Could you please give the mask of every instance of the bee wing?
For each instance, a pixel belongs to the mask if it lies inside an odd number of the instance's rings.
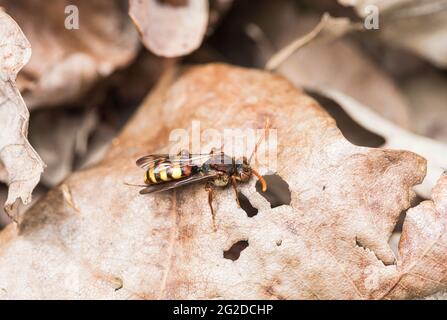
[[[136,161],[136,165],[144,169],[147,169],[157,162],[167,159],[169,159],[169,155],[167,154],[150,154],[152,155],[147,155],[140,158]]]
[[[178,156],[174,156],[167,154],[150,154],[152,155],[147,155],[140,158],[136,161],[136,165],[144,169],[147,169],[156,163],[168,160],[173,164],[177,164],[181,167],[195,165],[199,165],[211,158],[214,155],[210,154],[192,154],[187,157]]]
[[[206,180],[217,177],[220,174],[217,172],[211,172],[205,175],[194,175],[181,180],[176,180],[155,185],[152,185],[140,190],[140,194],[145,194],[162,192],[168,190],[176,188],[196,182]]]

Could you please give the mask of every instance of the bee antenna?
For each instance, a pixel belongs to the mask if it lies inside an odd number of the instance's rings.
[[[263,176],[259,174],[256,170],[252,169],[252,173],[256,176],[261,184],[261,188],[263,192],[266,192],[267,190],[267,184]]]
[[[255,147],[251,155],[248,160],[248,164],[249,162],[250,164],[253,157],[256,153],[259,146],[262,142],[268,135],[268,131],[270,126],[270,119],[268,118],[266,118],[265,122],[264,133],[259,139],[255,146]]]
[[[124,181],[124,185],[135,187],[147,187],[148,185],[133,184],[125,182]]]

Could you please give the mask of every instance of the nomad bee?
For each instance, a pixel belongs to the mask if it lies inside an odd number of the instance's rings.
[[[205,188],[208,193],[208,203],[214,220],[214,211],[212,203],[214,191],[214,187],[225,187],[229,185],[233,187],[238,205],[239,201],[237,195],[237,187],[238,183],[249,181],[252,175],[256,176],[261,184],[263,193],[267,190],[267,184],[263,177],[255,170],[250,165],[251,160],[268,131],[268,123],[267,121],[264,135],[259,140],[249,159],[245,157],[238,159],[234,157],[230,157],[221,151],[217,153],[214,149],[208,154],[191,154],[187,151],[181,151],[177,156],[171,157],[167,154],[153,154],[145,156],[137,160],[136,164],[140,167],[146,170],[144,178],[145,184],[139,194],[156,193],[176,188],[200,181],[206,182]]]

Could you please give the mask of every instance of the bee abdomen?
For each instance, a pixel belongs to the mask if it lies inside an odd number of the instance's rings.
[[[145,178],[145,184],[157,184],[170,181],[182,179],[189,176],[191,173],[191,166],[183,166],[181,168],[178,164],[174,164],[168,161],[163,161],[165,162],[160,162],[151,167],[146,171]]]

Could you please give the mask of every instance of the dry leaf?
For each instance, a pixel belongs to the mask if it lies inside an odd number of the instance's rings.
[[[0,182],[2,182],[6,183],[8,180],[8,174],[2,163],[0,161]]]
[[[58,109],[56,110],[44,110],[33,114],[33,120],[30,127],[30,140],[39,154],[48,166],[42,176],[41,181],[45,186],[52,187],[60,183],[73,171],[76,157],[80,158],[86,154],[88,140],[97,125],[98,117],[94,110],[79,112],[68,112],[65,110]]]
[[[299,49],[312,42],[318,37],[321,40],[329,39],[333,40],[344,35],[355,28],[354,24],[347,18],[336,18],[332,17],[326,12],[314,29],[302,37],[298,38],[276,53],[270,58],[265,67],[268,70],[275,70]]]
[[[406,77],[405,81],[401,84],[402,89],[410,103],[414,128],[416,132],[425,136],[447,143],[447,110],[446,106],[447,96],[447,77],[444,76],[431,70],[419,73],[411,77]]]
[[[85,109],[71,108],[65,108],[38,110],[33,113],[33,120],[30,125],[30,140],[47,165],[41,181],[46,186],[51,187],[57,185],[73,171],[100,160],[113,139],[150,90],[162,72],[164,64],[162,59],[154,56],[143,50],[133,63],[124,70],[116,72],[98,85],[82,99],[81,105],[89,106]]]
[[[386,142],[383,147],[401,150],[410,150],[424,156],[427,160],[427,176],[421,185],[415,188],[422,197],[429,198],[432,189],[435,185],[439,177],[447,169],[447,160],[445,156],[447,153],[447,144],[413,133],[401,128],[380,116],[369,108],[361,104],[354,99],[340,92],[334,90],[321,88],[308,88],[336,101],[351,118],[368,130],[384,138]]]
[[[9,193],[4,207],[11,212],[17,199],[21,199],[24,204],[30,203],[32,191],[38,183],[44,167],[43,162],[27,140],[29,113],[23,100],[15,84],[17,74],[29,60],[31,55],[31,50],[29,42],[13,19],[0,9],[0,133],[0,159],[7,174],[7,182],[9,186]]]
[[[418,224],[406,223],[396,266],[388,241],[401,212],[409,207],[412,186],[421,182],[425,174],[425,160],[410,152],[356,147],[345,140],[330,117],[311,99],[281,77],[263,72],[220,65],[210,65],[191,69],[174,82],[176,72],[167,74],[114,144],[103,161],[98,165],[74,174],[26,213],[20,226],[10,226],[0,234],[0,298],[232,298],[307,298],[405,298],[426,295],[445,288],[446,270],[440,265],[436,273],[424,269],[433,265],[418,255],[426,246],[426,239],[435,237],[446,222],[445,215],[432,219],[430,215],[420,215]],[[269,117],[278,137],[278,174],[287,183],[291,193],[291,202],[272,209],[270,203],[256,191],[254,180],[239,189],[259,212],[251,217],[237,206],[231,189],[217,190],[215,206],[217,231],[213,233],[212,222],[203,185],[192,185],[175,191],[147,196],[138,195],[138,188],[127,186],[124,182],[141,182],[143,173],[133,163],[139,155],[158,150],[167,144],[170,131],[176,128],[190,128],[192,119],[200,120],[201,128],[262,128],[265,117]],[[440,261],[446,257],[446,237],[440,239],[430,258]],[[242,240],[248,245],[233,262],[224,252]],[[417,263],[420,280],[411,286],[407,283],[411,276],[406,266]],[[436,193],[435,201],[440,211],[447,196]],[[261,164],[260,170],[264,175],[269,169]],[[21,274],[20,278],[8,277],[12,273]],[[419,228],[429,222],[433,228]],[[223,115],[216,119],[216,111]],[[423,279],[435,275],[440,278]]]
[[[405,128],[410,126],[408,107],[405,98],[391,78],[373,61],[348,38],[337,38],[326,33],[324,37],[318,37],[300,49],[280,66],[277,71],[299,86],[330,88],[342,92],[369,107],[384,117]],[[265,1],[259,6],[251,19],[262,34],[255,37],[260,48],[258,55],[259,65],[263,66],[265,62],[275,52],[275,48],[281,48],[306,35],[318,24],[318,16],[298,10],[294,1],[283,0]]]
[[[95,0],[88,1],[76,0],[68,2],[64,0],[42,1],[28,1],[0,0],[0,4],[19,24],[32,45],[33,55],[30,62],[24,69],[18,79],[18,86],[27,104],[30,109],[41,106],[52,106],[75,101],[90,88],[97,80],[109,75],[115,70],[129,64],[134,58],[139,48],[138,37],[124,7],[125,1]],[[79,14],[79,29],[67,29],[65,25],[68,14],[64,12],[68,5],[77,6]]]
[[[114,128],[109,127],[111,126],[100,125],[95,131],[91,138],[86,154],[82,157],[79,164],[79,168],[83,168],[94,165],[103,159],[118,131]]]
[[[113,109],[117,109],[123,112],[133,112],[140,104],[160,77],[165,67],[165,61],[170,59],[160,58],[143,49],[138,56],[130,66],[124,70],[116,73],[103,83],[104,91],[98,90],[94,93],[105,96],[103,98],[99,97],[94,97],[94,99],[100,101],[99,104],[110,113]],[[119,121],[127,120],[129,117],[121,117]]]
[[[10,223],[11,219],[9,218],[7,214],[4,210],[3,206],[0,206],[0,230],[4,228],[4,226],[5,226]],[[4,203],[6,201],[8,192],[7,187],[0,184],[0,203]]]
[[[133,20],[139,32],[143,42],[148,49],[157,55],[167,57],[173,57],[182,56],[192,52],[200,46],[207,30],[209,11],[208,4],[208,0],[190,0],[186,1],[158,0],[129,0],[130,7],[129,14]]]
[[[446,253],[447,233],[447,173],[438,182],[432,192],[432,200],[423,202],[416,207],[408,210],[404,224],[401,238],[399,246],[399,258],[397,267],[401,275],[399,277],[394,286],[389,289],[387,296],[392,297],[398,297],[408,290],[418,293],[428,290],[435,292],[442,288],[446,289],[447,285],[446,269],[447,257]]]
[[[427,59],[436,65],[443,68],[447,67],[447,43],[445,40],[447,36],[447,0],[441,0],[418,1],[412,0],[390,0],[386,1],[378,0],[338,0],[341,4],[354,7],[359,15],[363,17],[370,15],[371,11],[367,8],[372,5],[378,7],[379,17],[379,27],[380,37],[394,45],[397,45],[408,49]]]
[[[15,210],[15,214],[14,218],[22,216],[27,210],[31,207],[43,196],[48,192],[48,189],[38,185],[33,192],[33,197],[31,202],[26,205],[18,206],[17,210]],[[0,230],[13,221],[13,219],[9,215],[4,209],[2,205],[0,208]],[[7,198],[8,190],[6,186],[0,184],[0,203],[4,203]]]

